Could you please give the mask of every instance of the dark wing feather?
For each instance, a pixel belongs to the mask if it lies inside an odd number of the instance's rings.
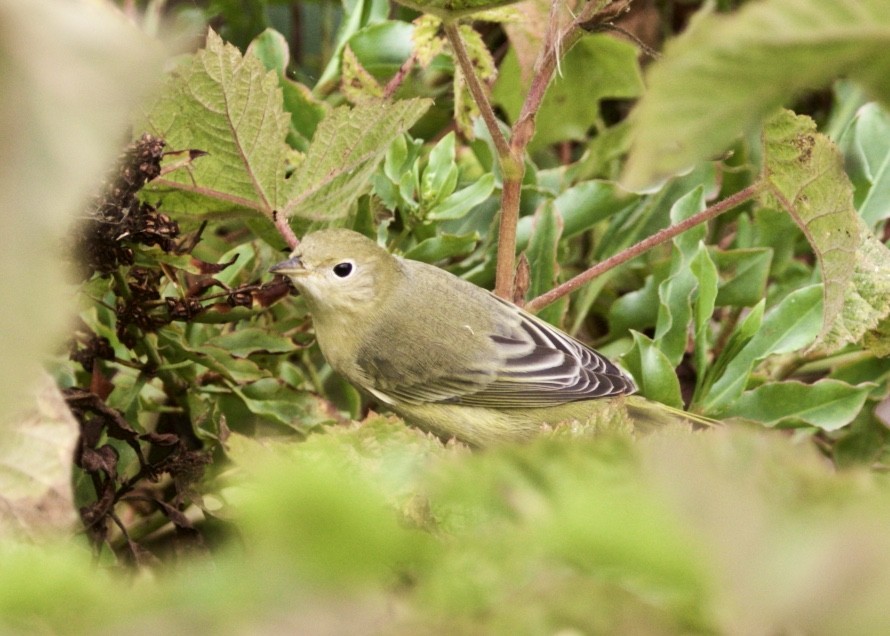
[[[545,322],[514,307],[521,320],[510,335],[495,335],[491,337],[501,361],[495,378],[477,391],[460,396],[456,401],[470,405],[500,408],[523,407],[531,408],[553,406],[567,402],[593,399],[635,392],[634,383],[627,375],[602,355]]]

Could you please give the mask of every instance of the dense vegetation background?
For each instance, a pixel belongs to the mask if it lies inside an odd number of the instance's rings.
[[[5,633],[155,631],[363,633],[743,632],[876,633],[890,628],[885,606],[890,586],[890,488],[886,482],[890,272],[886,228],[890,210],[890,62],[886,56],[890,25],[882,0],[764,0],[760,2],[425,2],[129,1],[116,3],[0,0],[0,136],[6,149],[0,173],[6,350],[0,394],[4,416],[0,457],[0,625]],[[669,429],[638,438],[621,422],[595,436],[583,422],[543,432],[535,443],[476,451],[407,428],[333,375],[318,352],[302,301],[267,271],[305,231],[332,225],[352,227],[410,258],[431,262],[513,299],[624,364],[648,398],[724,421],[714,430]]]

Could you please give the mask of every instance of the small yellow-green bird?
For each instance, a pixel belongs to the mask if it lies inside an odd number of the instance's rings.
[[[321,351],[333,369],[408,421],[447,439],[453,437],[479,447],[499,442],[528,439],[548,424],[586,418],[596,411],[594,400],[631,394],[636,390],[633,379],[599,353],[547,323],[495,295],[434,266],[397,257],[359,233],[344,229],[326,229],[306,235],[289,259],[272,267],[270,272],[287,275],[305,297]]]

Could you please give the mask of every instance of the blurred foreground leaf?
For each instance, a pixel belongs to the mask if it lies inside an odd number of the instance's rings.
[[[39,392],[35,392],[35,403],[31,410],[4,419],[3,442],[0,446],[0,537],[16,537],[34,541],[38,539],[68,537],[73,532],[77,518],[72,495],[71,476],[72,462],[79,433],[79,428],[60,391],[49,377],[44,377]]]
[[[59,251],[62,236],[119,150],[131,109],[153,88],[160,72],[161,47],[136,29],[111,6],[100,2],[41,0],[24,3],[13,0],[0,0],[0,142],[5,150],[0,160],[0,271],[3,297],[7,299],[0,314],[0,331],[5,339],[3,364],[0,368],[0,410],[21,409],[30,405],[28,386],[39,378],[39,357],[56,343],[51,341],[70,315],[71,303],[63,291]]]
[[[890,70],[890,61],[882,53],[890,42],[890,17],[884,0],[769,0],[747,4],[732,15],[711,13],[698,17],[682,35],[668,43],[663,57],[651,65],[646,77],[648,90],[634,111],[635,126],[632,152],[623,179],[633,187],[645,186],[726,149],[737,135],[755,129],[768,114],[801,91],[821,87],[841,75],[858,80],[887,103],[890,99],[886,78]]]

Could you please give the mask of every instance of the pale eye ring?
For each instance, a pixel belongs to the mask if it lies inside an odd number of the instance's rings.
[[[333,266],[333,271],[336,276],[340,278],[345,278],[351,275],[355,269],[354,264],[350,261],[343,261]]]

